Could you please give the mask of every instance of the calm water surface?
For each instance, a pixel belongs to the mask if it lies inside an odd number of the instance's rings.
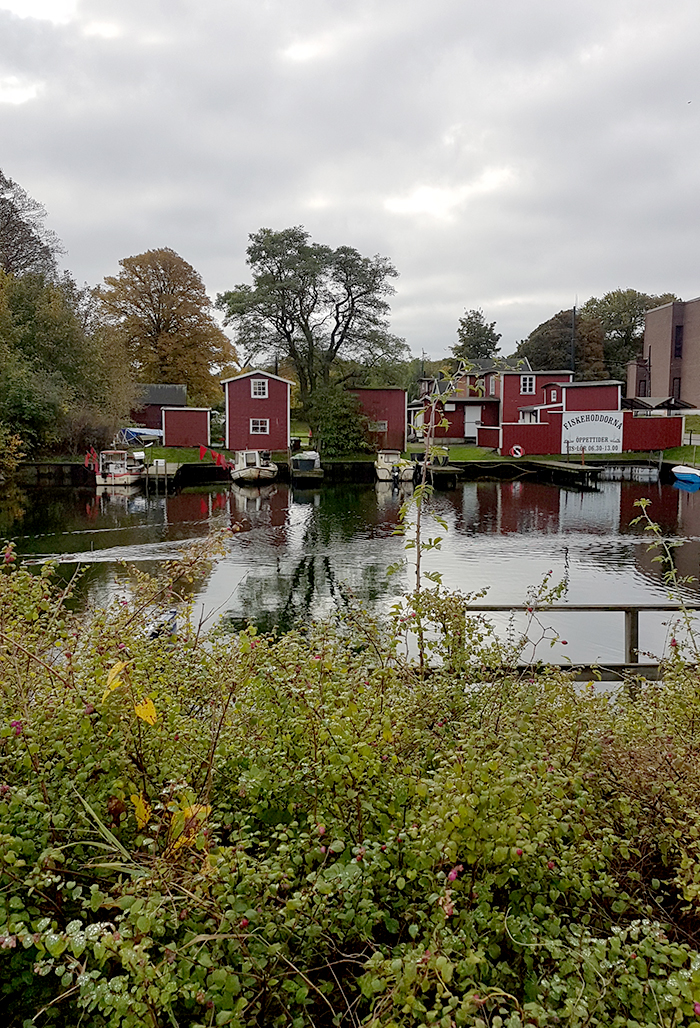
[[[97,604],[130,588],[126,562],[151,570],[177,554],[185,542],[231,526],[239,530],[226,544],[226,553],[194,597],[199,613],[212,620],[222,617],[236,627],[252,619],[261,627],[289,627],[297,620],[327,613],[348,589],[378,609],[385,609],[413,584],[410,571],[387,577],[386,568],[404,555],[403,540],[394,534],[403,497],[387,486],[328,485],[305,492],[278,483],[258,489],[220,486],[168,496],[97,496],[93,490],[44,489],[7,491],[0,501],[0,536],[15,540],[18,552],[31,561],[57,557],[67,578],[79,562],[87,568],[79,590],[86,601]],[[523,604],[529,587],[538,585],[551,570],[553,581],[566,581],[565,601],[573,603],[650,603],[668,600],[662,568],[648,548],[649,533],[631,523],[640,513],[634,502],[644,497],[651,500],[650,512],[668,538],[682,544],[673,552],[680,575],[697,577],[700,557],[700,493],[689,494],[667,485],[604,481],[596,492],[570,491],[553,485],[520,480],[508,483],[485,481],[463,483],[455,490],[435,493],[432,504],[450,526],[440,550],[425,556],[425,570],[440,570],[446,587],[468,591],[488,589],[485,602]],[[539,652],[543,659],[622,660],[622,614],[548,614],[547,620],[569,643]],[[657,654],[663,651],[668,630],[663,615],[643,614],[640,623],[640,648]],[[687,599],[700,600],[697,582],[683,586]]]

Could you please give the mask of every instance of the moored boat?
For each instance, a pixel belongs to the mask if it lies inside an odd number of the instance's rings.
[[[308,451],[301,451],[292,455],[290,461],[290,474],[293,482],[321,480],[324,476],[324,471],[321,465],[319,452],[310,450]]]
[[[240,483],[249,482],[259,482],[270,481],[277,477],[278,467],[271,459],[270,451],[251,450],[235,451],[233,466],[229,466],[232,481]]]
[[[454,465],[449,464],[449,451],[436,450],[426,457],[423,453],[411,454],[415,462],[413,466],[413,480],[417,484],[423,481],[425,468],[425,479],[429,484],[444,486],[456,481],[460,473],[460,468]]]
[[[413,465],[402,458],[399,450],[385,449],[378,452],[374,465],[377,478],[379,482],[391,482],[397,485],[401,482],[413,481],[414,472]]]
[[[683,465],[673,466],[672,471],[676,479],[681,482],[693,483],[700,482],[700,470],[694,467]]]
[[[104,485],[113,486],[132,486],[145,480],[146,468],[143,457],[143,453],[132,453],[126,450],[114,450],[102,450],[99,455],[99,462],[96,471],[96,482],[98,486]]]

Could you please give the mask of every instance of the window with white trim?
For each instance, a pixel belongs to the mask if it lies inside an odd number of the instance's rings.
[[[269,419],[262,419],[250,418],[250,434],[269,434]]]
[[[555,402],[557,399],[557,393],[556,389],[551,389],[550,394],[550,398],[551,402]]]
[[[520,375],[520,394],[535,394],[535,375]]]
[[[251,381],[251,398],[268,398],[268,381],[265,379],[259,379],[253,378]]]
[[[369,425],[369,431],[376,432],[388,432],[388,421],[384,420],[378,420],[380,421],[371,422]]]
[[[489,378],[489,395],[493,397],[496,393],[496,376],[492,374]]]

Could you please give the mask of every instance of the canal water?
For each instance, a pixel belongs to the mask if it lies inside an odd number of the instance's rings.
[[[327,485],[303,491],[278,482],[258,488],[213,486],[168,496],[96,494],[94,490],[9,488],[0,499],[0,538],[12,539],[25,561],[59,560],[59,573],[67,578],[79,563],[84,569],[78,589],[78,603],[100,604],[115,595],[130,592],[129,563],[150,571],[177,555],[187,541],[233,527],[224,556],[193,594],[197,614],[210,624],[221,618],[235,628],[252,621],[263,629],[284,628],[327,613],[350,592],[378,611],[387,610],[415,581],[410,568],[390,576],[386,568],[410,554],[396,530],[404,497],[388,485]],[[561,601],[573,604],[652,604],[670,599],[660,563],[649,549],[650,533],[632,522],[641,514],[636,501],[649,499],[649,511],[667,540],[680,544],[672,551],[679,576],[697,578],[700,556],[700,493],[688,493],[666,484],[606,480],[594,491],[579,491],[522,479],[511,482],[473,481],[434,495],[431,509],[449,524],[446,534],[433,524],[428,533],[444,535],[441,547],[424,555],[424,569],[440,571],[445,587],[470,592],[486,590],[484,602],[525,607],[529,591],[546,579],[566,584]],[[571,613],[545,614],[546,625],[568,642],[536,651],[543,660],[616,661],[623,660],[623,613]],[[647,613],[640,617],[640,649],[657,656],[664,652],[673,629],[667,615]],[[700,601],[697,581],[683,584],[681,592],[689,601]],[[501,632],[507,628],[508,615],[489,615]]]

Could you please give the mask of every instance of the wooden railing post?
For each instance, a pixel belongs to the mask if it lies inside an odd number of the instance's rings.
[[[624,607],[625,621],[625,663],[628,664],[638,663],[639,655],[639,608]]]

